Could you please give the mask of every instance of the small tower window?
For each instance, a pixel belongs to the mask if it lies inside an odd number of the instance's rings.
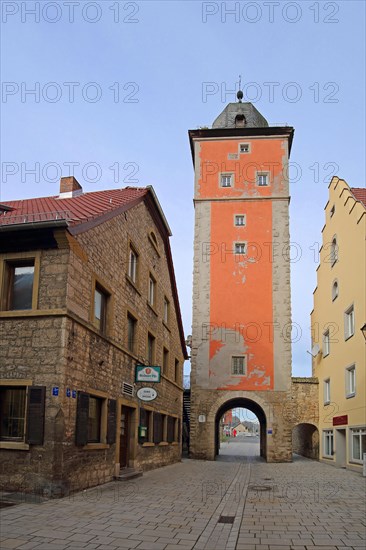
[[[221,174],[220,183],[222,188],[223,187],[232,187],[233,177],[233,175],[231,174]]]
[[[242,128],[246,126],[246,120],[244,116],[245,115],[240,114],[235,117],[235,127],[238,128]]]
[[[256,182],[257,186],[268,186],[269,184],[269,173],[267,172],[258,172],[256,176]]]
[[[238,214],[236,215],[235,216],[235,226],[245,226],[246,224],[246,216],[243,214]]]
[[[333,301],[338,297],[339,289],[338,282],[336,281],[335,280],[332,286],[332,301]]]
[[[248,143],[240,143],[239,146],[239,150],[240,154],[250,153],[250,144]]]

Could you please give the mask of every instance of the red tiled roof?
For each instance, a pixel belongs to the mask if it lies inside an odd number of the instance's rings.
[[[66,220],[71,226],[95,219],[122,206],[126,206],[135,201],[142,198],[148,193],[148,189],[127,187],[123,189],[108,190],[86,193],[69,198],[58,198],[57,196],[36,198],[3,202],[0,206],[0,225],[8,225],[30,223],[34,223],[43,221]],[[7,207],[3,210],[1,206]]]
[[[365,207],[366,207],[366,188],[351,188],[351,192],[352,192],[354,196],[357,200],[362,202]]]

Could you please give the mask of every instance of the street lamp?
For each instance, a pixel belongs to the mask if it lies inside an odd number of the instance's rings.
[[[361,327],[360,331],[361,330],[366,341],[366,323]]]

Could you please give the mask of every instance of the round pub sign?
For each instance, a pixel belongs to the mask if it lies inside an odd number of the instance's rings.
[[[142,387],[144,388],[140,388],[137,392],[137,396],[140,400],[145,401],[151,401],[157,398],[157,392],[154,388],[146,387]]]

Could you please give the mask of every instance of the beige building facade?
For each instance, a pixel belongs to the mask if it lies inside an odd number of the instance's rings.
[[[352,188],[344,180],[333,176],[329,186],[329,199],[325,207],[325,224],[322,231],[322,240],[319,250],[319,265],[317,269],[317,286],[314,292],[314,308],[311,315],[313,374],[319,380],[319,408],[320,460],[336,466],[361,471],[366,447],[366,354],[365,339],[361,329],[366,322],[366,253],[365,249],[366,225],[366,189]]]
[[[76,179],[62,178],[59,196],[2,203],[0,271],[1,297],[0,326],[1,333],[0,374],[1,411],[0,456],[0,478],[2,489],[36,491],[57,496],[109,481],[125,470],[147,470],[179,461],[181,456],[181,438],[183,386],[183,365],[186,353],[169,239],[171,231],[152,188],[130,188],[84,194]],[[137,398],[137,390],[147,385],[157,392],[155,400],[145,401]],[[137,365],[147,380],[160,371],[160,382],[135,382]]]

